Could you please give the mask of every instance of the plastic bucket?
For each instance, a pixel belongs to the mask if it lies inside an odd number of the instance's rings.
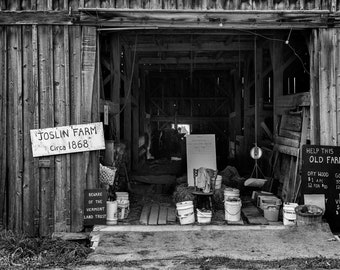
[[[115,192],[116,196],[116,200],[118,201],[125,200],[129,200],[129,193],[127,192]]]
[[[230,199],[237,198],[239,198],[240,194],[240,193],[239,189],[233,188],[225,188],[224,191],[224,200],[225,202]]]
[[[106,202],[107,210],[107,225],[116,225],[117,223],[117,213],[118,205],[117,201],[108,201]]]
[[[187,214],[178,216],[178,218],[180,222],[181,225],[185,225],[194,223],[195,221],[195,217],[193,209],[192,212]]]
[[[238,198],[232,198],[225,201],[225,220],[230,221],[239,221],[241,218],[241,208],[242,204],[240,199]]]
[[[222,181],[222,176],[221,175],[217,175],[215,182],[215,189],[221,189]]]
[[[194,212],[193,201],[186,201],[182,202],[176,203],[176,207],[178,216],[183,216]]]
[[[263,196],[265,197],[260,197],[259,209],[260,207],[263,211],[267,205],[279,205],[279,207],[282,203],[280,199],[274,196]]]
[[[315,205],[301,205],[295,208],[296,216],[296,222],[297,226],[305,225],[309,225],[319,223],[323,222],[322,221],[322,217],[324,212],[323,209]]]
[[[129,213],[129,201],[127,200],[119,200],[121,201],[117,201],[117,215],[119,220],[121,220],[127,218],[127,217]]]
[[[276,204],[271,205],[267,204],[269,205],[265,205],[263,210],[264,212],[264,217],[269,221],[278,221],[279,212],[280,208],[280,205],[274,205]]]
[[[197,210],[197,222],[201,224],[209,224],[211,221],[212,215],[212,211],[208,210],[209,211],[202,211],[198,209]]]
[[[283,224],[286,225],[295,225],[296,223],[296,217],[295,208],[299,205],[296,203],[284,203],[283,210]]]

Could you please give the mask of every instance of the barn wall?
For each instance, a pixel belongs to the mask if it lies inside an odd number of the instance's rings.
[[[333,0],[325,1],[315,0],[309,1],[305,0],[287,1],[276,1],[270,0],[266,1],[252,0],[242,1],[244,0],[232,0],[228,1],[220,0],[201,0],[197,1],[191,0],[146,0],[142,1],[130,0],[19,0],[13,1],[7,0],[0,0],[0,10],[70,10],[76,10],[79,8],[115,8],[120,9],[124,8],[137,9],[148,9],[191,10],[270,10],[302,10],[325,9],[330,9],[334,10],[339,9],[339,1]]]
[[[97,87],[94,87],[96,62],[96,29],[91,27],[69,26],[23,26],[0,27],[1,40],[0,69],[1,82],[0,87],[0,114],[1,120],[0,149],[0,224],[8,225],[8,229],[20,231],[33,235],[47,235],[54,231],[81,231],[83,224],[83,189],[97,187],[98,171],[98,152],[88,152],[39,158],[32,157],[29,129],[53,127],[99,121]]]
[[[340,105],[339,101],[340,93],[339,67],[340,59],[340,29],[317,29],[313,31],[310,44],[311,58],[311,90],[311,142],[315,144],[327,145],[331,145],[335,146],[340,145],[340,120],[339,113]]]

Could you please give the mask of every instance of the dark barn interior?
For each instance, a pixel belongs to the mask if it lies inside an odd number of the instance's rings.
[[[126,30],[104,29],[100,32],[101,102],[108,104],[118,99],[113,89],[119,89],[120,106],[113,113],[109,112],[105,133],[106,140],[126,146],[126,165],[129,171],[128,176],[124,168],[121,182],[130,182],[124,188],[132,194],[138,190],[145,195],[162,194],[167,196],[166,203],[174,203],[173,193],[178,185],[186,183],[186,139],[186,134],[215,134],[217,169],[222,174],[232,168],[241,182],[233,183],[223,180],[225,185],[239,188],[250,195],[251,190],[244,189],[242,181],[251,176],[254,166],[254,161],[249,154],[252,147],[259,146],[263,151],[263,157],[258,161],[259,167],[264,176],[271,179],[271,184],[265,189],[287,200],[296,200],[298,186],[290,187],[298,174],[289,176],[286,180],[282,178],[287,168],[294,170],[297,159],[287,152],[279,156],[274,146],[282,116],[289,111],[295,111],[299,114],[299,104],[294,104],[296,97],[305,96],[310,84],[309,71],[308,31],[290,30],[229,30],[211,29],[207,30],[157,29],[150,28]],[[124,113],[127,106],[131,106],[131,115]],[[300,140],[301,135],[293,134],[292,138]],[[153,196],[152,200],[164,200]],[[180,130],[184,124],[187,131]],[[104,112],[100,116],[104,122]],[[284,98],[279,103],[278,97]],[[144,201],[138,197],[137,202]],[[309,139],[304,135],[305,142]]]

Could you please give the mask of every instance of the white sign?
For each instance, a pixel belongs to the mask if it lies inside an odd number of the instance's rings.
[[[37,157],[72,153],[96,150],[105,149],[105,142],[102,122],[96,122],[98,123],[93,123],[77,125],[56,127],[52,128],[38,129],[30,130],[30,132],[32,147],[33,157]]]
[[[187,155],[187,166],[188,186],[194,186],[193,169],[198,169],[201,167],[207,168],[215,170],[217,169],[216,161],[215,134],[202,134],[198,135],[186,135]]]

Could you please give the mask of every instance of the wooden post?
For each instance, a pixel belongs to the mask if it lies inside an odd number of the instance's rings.
[[[319,82],[321,91],[319,91],[320,101],[320,143],[326,145],[337,145],[336,118],[336,112],[335,83],[335,75],[333,71],[334,65],[332,57],[334,57],[333,52],[334,48],[332,47],[334,44],[334,29],[319,29],[321,45],[320,48],[320,80]]]
[[[310,57],[310,88],[311,98],[310,119],[311,125],[310,136],[311,144],[320,144],[320,106],[319,101],[320,103],[319,94],[319,65],[320,43],[319,34],[318,30],[313,30],[311,34],[311,39],[309,47]]]
[[[33,103],[35,104],[33,121],[35,122],[33,126],[35,130],[40,127],[40,119],[39,98],[39,64],[38,41],[38,30],[36,25],[33,25],[32,28],[32,81]],[[34,235],[39,235],[40,207],[40,178],[39,163],[38,159],[34,159],[34,179],[35,183],[33,188],[36,194],[34,204]]]
[[[127,146],[128,152],[127,151],[128,161],[128,168],[131,168],[131,160],[132,144],[131,146],[132,140],[132,130],[131,125],[132,119],[131,110],[131,97],[132,93],[131,84],[132,76],[131,78],[132,70],[132,65],[131,52],[129,48],[125,47],[125,72],[124,93],[124,102],[123,106],[124,110],[123,109],[124,117],[124,140]]]
[[[119,105],[120,103],[120,90],[121,86],[120,65],[120,59],[121,55],[119,36],[120,35],[116,34],[111,37],[111,49],[112,55],[111,59],[113,68],[113,80],[111,80],[112,84],[112,101],[117,104]],[[120,142],[120,114],[118,111],[118,113],[114,115],[115,123],[116,138],[115,138],[117,143]],[[119,112],[120,110],[120,105],[119,107]]]
[[[276,105],[278,97],[283,95],[283,72],[282,68],[283,60],[282,55],[283,57],[283,45],[284,45],[282,41],[273,41],[271,44],[270,51],[273,70],[273,119],[274,135],[278,135],[276,126],[277,127],[279,119],[277,114]]]
[[[8,178],[7,180],[9,184],[8,203],[8,208],[9,228],[16,231],[21,232],[22,230],[22,194],[23,152],[22,147],[23,141],[22,94],[22,59],[21,55],[22,51],[21,28],[22,27],[14,26],[8,28],[8,108],[9,106],[7,127],[8,133]]]
[[[64,44],[64,28],[61,26],[54,26],[53,33],[54,38],[53,42],[54,62],[54,88],[55,96],[54,100],[55,116],[55,126],[62,126],[69,125],[69,117],[67,117],[67,109],[68,109],[66,100],[68,95],[68,88],[65,82],[65,55],[68,44]],[[69,230],[66,221],[66,213],[68,196],[67,195],[68,170],[69,168],[68,163],[69,155],[59,155],[55,157],[55,193],[54,214],[55,232],[64,232]]]
[[[132,167],[134,171],[138,168],[139,156],[139,137],[140,133],[139,126],[139,100],[138,73],[138,66],[134,62],[133,66],[134,70],[133,75],[132,81],[133,80],[132,86],[133,88],[132,92],[135,103],[133,107],[132,114]],[[135,58],[136,57],[133,57],[133,62]]]
[[[71,122],[71,118],[70,113],[71,115],[70,103],[71,105],[70,95],[71,91],[70,90],[70,59],[69,36],[70,34],[68,26],[64,26],[64,36],[63,34],[64,42],[64,59],[65,69],[64,73],[65,95],[65,122],[68,126]],[[65,183],[65,206],[64,213],[67,227],[67,231],[70,231],[71,210],[71,158],[70,153],[64,156],[66,160],[65,163],[66,176]]]
[[[51,48],[52,48],[52,26],[39,26],[38,28],[39,48],[39,66],[40,98],[40,128],[54,127],[54,115],[53,76],[53,56]],[[54,157],[51,157],[45,158],[41,158],[40,173],[40,236],[48,236],[53,231],[54,217],[53,219],[54,189]]]
[[[260,129],[260,124],[263,120],[263,75],[262,77],[263,71],[263,52],[262,43],[258,41],[257,40],[256,51],[256,59],[255,63],[256,71],[255,77],[256,75],[255,82],[256,82],[255,87],[255,101],[257,109],[255,112],[254,118],[257,117],[255,121],[257,124],[256,128],[257,132],[257,136],[256,140],[259,141],[261,137],[261,133],[262,129]]]
[[[97,79],[95,71],[97,62],[96,61],[96,55],[97,35],[95,27],[88,27],[84,26],[82,30],[82,63],[81,67],[82,85],[82,93],[83,102],[82,111],[82,123],[88,123],[93,122],[93,116],[99,116],[98,106],[99,100],[97,99],[94,100],[94,96],[97,96],[95,92],[99,92],[99,90],[94,88],[94,84],[96,79]],[[94,187],[97,185],[98,181],[99,180],[94,177],[98,174],[93,173],[99,168],[99,160],[96,160],[96,152],[83,152],[85,168],[86,184],[87,188]]]
[[[70,101],[71,107],[71,116],[70,114],[71,124],[81,124],[82,103],[83,99],[82,97],[81,72],[81,26],[73,26],[69,29],[70,33],[69,37],[70,45],[70,83],[71,97]],[[83,207],[85,183],[86,183],[84,158],[83,153],[76,153],[71,155],[71,194],[70,192],[71,199],[71,203],[70,207],[71,211],[71,232],[78,232],[82,230],[83,226]]]
[[[234,75],[234,79],[235,99],[235,112],[234,125],[234,129],[235,135],[241,135],[242,131],[241,130],[242,118],[241,120],[242,100],[242,90],[241,79],[238,72],[236,72],[232,75]],[[234,137],[232,139],[235,143],[235,137]]]
[[[335,34],[336,36],[334,50],[334,55],[335,59],[332,60],[336,62],[335,63],[336,67],[334,71],[337,72],[335,79],[336,83],[335,85],[336,89],[336,96],[337,100],[336,101],[337,115],[336,120],[337,118],[337,124],[336,122],[337,128],[337,145],[340,145],[340,117],[339,113],[340,109],[340,79],[339,81],[340,75],[340,71],[339,62],[335,60],[340,58],[340,31],[336,29]]]
[[[23,126],[23,130],[24,134],[23,139],[23,157],[24,163],[23,186],[23,201],[25,202],[23,205],[23,232],[32,236],[34,235],[34,208],[37,194],[35,188],[39,184],[34,177],[34,160],[32,156],[32,153],[30,137],[30,130],[34,125],[34,116],[36,103],[35,102],[35,91],[33,77],[33,61],[32,30],[32,26],[23,26],[23,48],[26,48],[23,51],[23,76],[24,80],[23,89],[23,113],[24,117]]]
[[[143,134],[145,133],[147,129],[146,124],[146,118],[145,120],[146,114],[146,107],[145,103],[146,99],[145,94],[145,71],[141,71],[140,74],[139,78],[140,82],[139,91],[139,121],[140,133]],[[151,139],[150,137],[149,140]]]
[[[6,161],[7,151],[7,93],[7,59],[6,55],[7,49],[7,45],[6,28],[1,26],[0,31],[0,77],[4,79],[2,79],[0,85],[0,119],[2,119],[0,123],[0,128],[2,131],[0,134],[0,227],[2,224],[6,225],[6,213],[7,215],[6,206],[6,169],[7,165]]]

